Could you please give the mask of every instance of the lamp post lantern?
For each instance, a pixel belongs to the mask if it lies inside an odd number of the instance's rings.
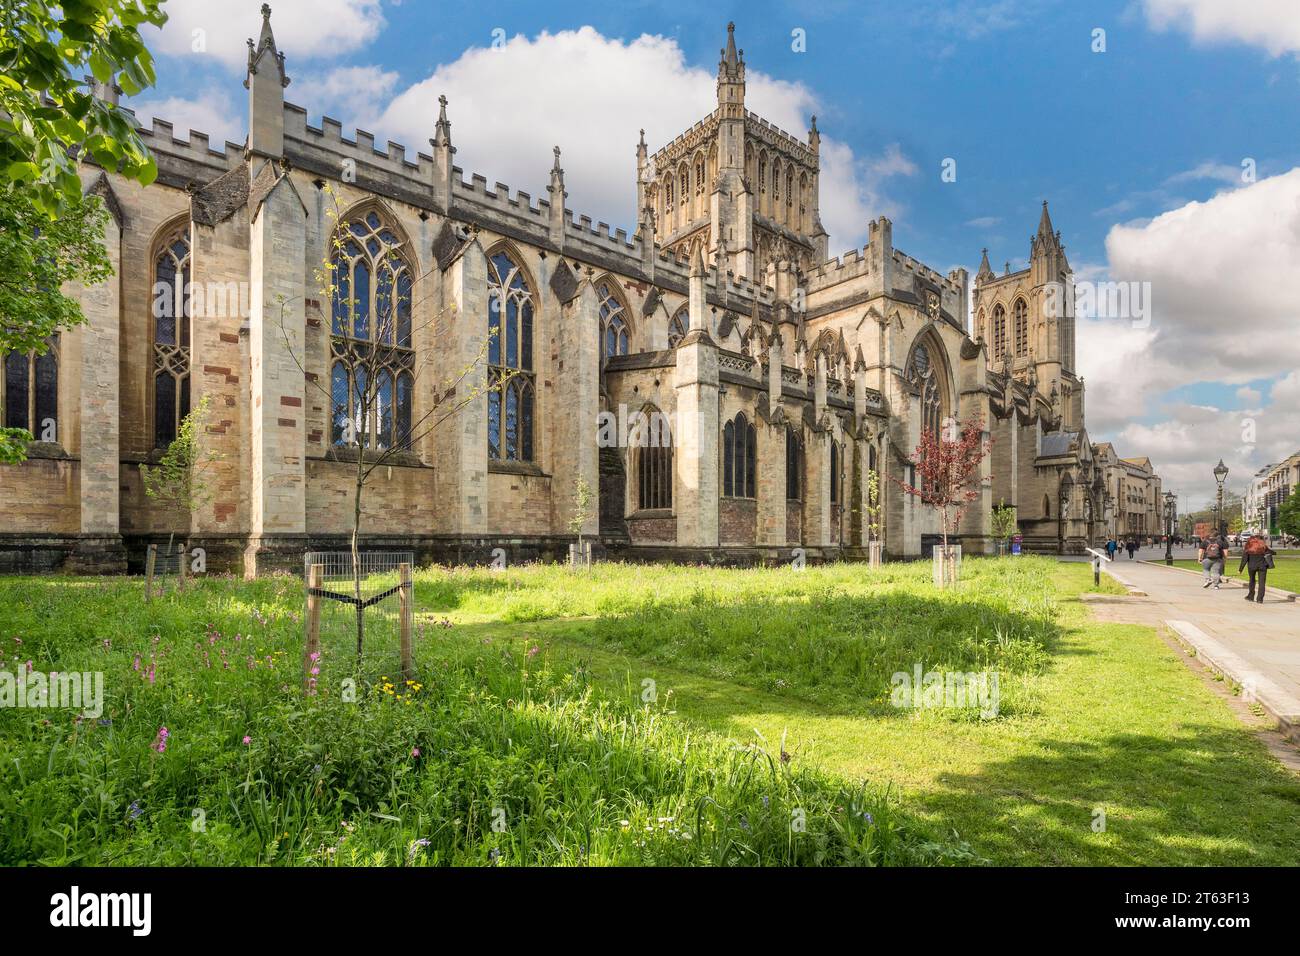
[[[1224,483],[1229,471],[1222,459],[1212,471],[1217,483],[1216,514],[1216,533],[1220,535],[1226,535],[1226,528],[1223,518],[1223,497]]]

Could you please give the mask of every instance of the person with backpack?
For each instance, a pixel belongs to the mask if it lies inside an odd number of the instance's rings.
[[[1256,533],[1248,538],[1243,548],[1239,570],[1239,574],[1243,568],[1249,568],[1249,589],[1245,599],[1249,601],[1254,600],[1258,603],[1263,603],[1267,572],[1273,565],[1273,557],[1275,553],[1263,536]]]
[[[1108,537],[1108,538],[1105,544],[1105,549],[1109,560],[1113,561],[1117,550],[1118,550],[1118,545],[1114,537]]]
[[[1229,549],[1226,539],[1221,534],[1217,533],[1205,539],[1198,554],[1198,558],[1202,564],[1204,580],[1203,589],[1212,587],[1217,590],[1220,586]]]

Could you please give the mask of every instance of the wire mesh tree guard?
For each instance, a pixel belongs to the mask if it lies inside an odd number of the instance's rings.
[[[145,561],[145,599],[150,602],[153,598],[156,584],[159,598],[165,594],[167,581],[172,579],[176,590],[184,590],[189,573],[189,557],[184,543],[177,543],[170,549],[153,544],[147,546]]]
[[[352,552],[308,552],[304,559],[305,633],[303,656],[303,691],[313,694],[327,661],[333,670],[345,666],[350,669],[364,657],[369,660],[393,659],[406,679],[413,673],[412,638],[414,611],[411,552],[359,552],[355,565]],[[350,662],[345,650],[355,647],[355,660]]]

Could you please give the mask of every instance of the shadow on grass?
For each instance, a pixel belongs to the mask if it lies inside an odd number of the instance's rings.
[[[1174,735],[1114,734],[1097,741],[1046,738],[1035,742],[1034,751],[990,763],[974,774],[943,774],[937,779],[946,788],[919,795],[915,804],[948,820],[984,854],[997,861],[1101,865],[1295,865],[1300,858],[1300,784],[1259,757],[1258,745],[1248,730],[1189,725]]]

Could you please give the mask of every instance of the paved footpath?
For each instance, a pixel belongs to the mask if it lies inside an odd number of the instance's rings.
[[[1198,658],[1242,687],[1243,696],[1256,700],[1282,724],[1282,731],[1300,741],[1300,603],[1270,589],[1263,604],[1244,601],[1245,587],[1224,585],[1220,590],[1203,589],[1201,575],[1128,558],[1126,554],[1112,562],[1103,562],[1104,571],[1143,595],[1089,601],[1098,619],[1169,627],[1182,642],[1195,647]],[[1163,561],[1163,549],[1143,549],[1137,556],[1148,561]],[[1235,570],[1239,557],[1230,557],[1230,567]]]

